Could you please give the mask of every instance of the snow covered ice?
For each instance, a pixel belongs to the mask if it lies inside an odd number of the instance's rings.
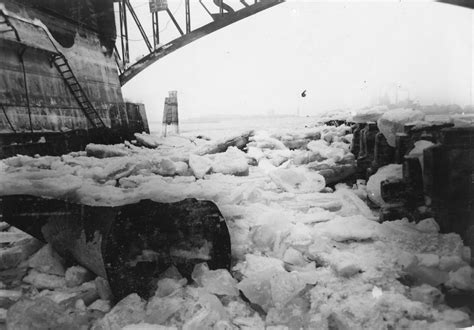
[[[387,328],[446,329],[471,325],[472,314],[466,309],[448,307],[444,296],[446,291],[471,292],[474,287],[469,251],[457,234],[441,234],[434,219],[426,219],[414,225],[405,219],[381,223],[363,199],[369,198],[378,205],[383,205],[379,189],[381,180],[401,177],[400,166],[389,166],[379,169],[366,186],[352,187],[342,184],[329,189],[327,181],[343,179],[347,173],[336,169],[354,167],[354,156],[348,151],[352,135],[346,125],[337,127],[321,125],[299,130],[255,131],[245,146],[237,145],[244,133],[218,140],[178,137],[163,138],[145,134],[136,134],[137,144],[125,143],[112,146],[89,145],[86,150],[56,157],[38,157],[18,156],[0,161],[0,191],[1,195],[24,194],[66,199],[89,205],[117,206],[148,199],[161,202],[176,202],[190,197],[215,201],[226,220],[231,237],[233,265],[231,270],[210,270],[207,264],[196,265],[190,282],[172,270],[159,279],[154,296],[147,301],[133,293],[114,306],[94,275],[77,265],[70,267],[47,245],[30,253],[23,261],[24,274],[20,278],[21,285],[26,285],[34,292],[27,302],[0,306],[8,310],[7,323],[13,325],[37,319],[38,313],[28,314],[22,322],[17,315],[27,309],[40,311],[46,308],[57,311],[50,316],[50,327],[84,322],[94,329],[270,329],[383,329]],[[88,290],[97,291],[95,302],[67,307],[74,311],[66,320],[58,320],[65,310],[59,302]],[[418,119],[411,111],[402,118],[378,116],[378,108],[370,113],[386,125],[388,134],[398,132],[398,122]],[[428,145],[417,145],[412,156],[420,158],[420,151]]]
[[[422,121],[425,117],[424,113],[419,110],[415,110],[407,108],[401,108],[397,109],[394,109],[384,112],[384,114],[378,118],[377,124],[379,129],[384,135],[387,141],[390,146],[395,147],[395,143],[396,133],[402,133],[403,131],[404,124],[412,123],[413,122]]]

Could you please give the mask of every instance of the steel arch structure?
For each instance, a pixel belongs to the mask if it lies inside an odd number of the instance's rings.
[[[118,34],[121,46],[121,51],[115,48],[115,56],[120,75],[119,74],[120,82],[122,86],[148,67],[155,62],[178,49],[204,36],[250,16],[284,2],[286,0],[240,0],[243,8],[235,10],[222,0],[212,0],[219,10],[218,13],[212,13],[203,2],[203,0],[198,1],[213,20],[209,23],[204,25],[194,30],[191,29],[191,21],[190,0],[185,0],[185,31],[181,28],[173,14],[167,7],[167,0],[149,0],[150,4],[150,10],[152,17],[152,43],[149,39],[144,29],[129,0],[112,0],[118,4],[120,21]],[[128,17],[130,17],[134,20],[145,43],[148,49],[149,53],[131,65],[129,59]],[[180,35],[179,37],[164,44],[160,44],[159,26],[158,17],[158,11],[165,11],[177,29]],[[474,0],[434,0],[437,2],[461,6],[474,9]],[[251,5],[247,1],[253,2]]]
[[[142,25],[129,0],[118,0],[118,5],[120,18],[118,36],[120,40],[121,50],[115,49],[115,55],[120,74],[120,82],[122,86],[159,59],[192,42],[202,37],[243,19],[250,16],[284,2],[286,0],[252,0],[253,4],[248,4],[245,0],[241,0],[243,8],[235,10],[231,7],[221,0],[212,0],[219,10],[219,13],[212,13],[204,4],[201,0],[198,1],[213,20],[209,23],[204,25],[194,30],[191,30],[191,15],[189,3],[190,0],[185,0],[185,10],[186,26],[184,31],[178,23],[173,14],[166,6],[166,1],[162,0],[150,0],[150,10],[152,7],[152,3],[165,4],[158,9],[167,13],[180,34],[179,37],[164,44],[160,44],[158,15],[158,11],[151,12],[153,29],[152,42],[148,38]],[[131,17],[135,21],[142,38],[148,49],[149,53],[133,64],[129,64],[128,25],[128,21]]]

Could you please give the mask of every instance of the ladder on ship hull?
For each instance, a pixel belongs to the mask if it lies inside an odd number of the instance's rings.
[[[1,39],[8,41],[21,48],[23,53],[25,49],[30,47],[40,51],[48,53],[51,57],[51,61],[61,75],[64,81],[86,117],[93,126],[95,128],[105,128],[106,126],[98,113],[89,100],[87,96],[63,53],[58,49],[47,30],[42,26],[37,25],[32,22],[13,17],[8,16],[4,11],[0,9],[0,32],[4,37]],[[42,31],[51,44],[52,47],[39,47],[30,43],[23,41],[17,27],[18,22],[31,25]],[[8,33],[13,33],[14,35],[9,38],[4,36]]]
[[[66,58],[63,54],[58,52],[58,53],[52,55],[52,61],[60,74],[63,78],[70,91],[81,108],[85,115],[95,128],[101,128],[106,127],[102,119],[89,100],[83,89],[81,85],[74,74]]]

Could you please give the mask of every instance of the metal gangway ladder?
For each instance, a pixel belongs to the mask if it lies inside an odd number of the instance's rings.
[[[10,16],[2,10],[0,10],[0,33],[6,33],[10,32],[14,34],[14,38],[10,40],[4,39],[5,41],[9,41],[17,46],[21,47],[23,53],[27,47],[30,47],[49,53],[51,62],[56,68],[61,75],[66,85],[86,117],[94,128],[102,128],[107,127],[97,111],[92,104],[73,71],[65,55],[59,50],[46,29],[42,26],[38,25],[33,22]],[[31,26],[33,26],[43,32],[49,42],[48,44],[40,46],[36,44],[30,44],[27,39],[23,41],[15,24],[25,24]],[[18,21],[17,23],[13,23],[12,21]],[[6,26],[6,28],[2,28],[2,26]]]

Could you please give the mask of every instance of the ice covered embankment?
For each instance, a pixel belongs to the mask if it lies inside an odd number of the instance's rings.
[[[235,264],[231,273],[224,270],[209,270],[205,264],[197,265],[193,273],[193,283],[187,283],[176,270],[170,269],[159,279],[157,291],[152,299],[144,301],[136,295],[129,295],[95,323],[95,329],[133,328],[133,324],[142,323],[191,328],[259,328],[282,325],[291,328],[365,328],[408,327],[420,329],[431,327],[445,328],[469,324],[469,316],[465,311],[449,309],[443,301],[442,286],[454,290],[472,290],[472,269],[467,263],[470,253],[457,234],[440,235],[432,218],[415,225],[403,220],[378,224],[363,200],[366,196],[364,187],[337,185],[335,191],[326,187],[325,182],[344,172],[333,170],[345,168],[354,160],[348,149],[351,138],[348,127],[322,126],[295,134],[287,132],[268,133],[258,132],[251,137],[245,152],[233,147],[219,153],[207,153],[202,150],[223,151],[219,146],[226,143],[178,137],[159,141],[154,149],[128,144],[112,146],[89,145],[85,152],[55,157],[15,157],[2,161],[0,184],[3,194],[25,193],[69,199],[91,205],[121,205],[147,198],[162,202],[171,202],[190,197],[215,201],[226,218],[230,233]],[[52,290],[55,295],[63,294],[67,277],[60,274],[46,282],[41,274],[49,271],[38,267],[32,269],[24,280],[43,292]],[[249,301],[245,302],[239,294],[240,290]],[[22,310],[18,305],[9,315]]]

